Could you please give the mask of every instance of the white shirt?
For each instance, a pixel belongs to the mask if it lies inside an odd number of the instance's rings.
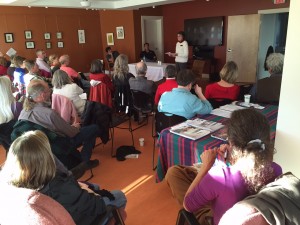
[[[40,70],[43,70],[47,72],[51,73],[51,69],[49,65],[42,59],[41,58],[37,58],[36,60],[36,64],[37,64]]]
[[[86,100],[81,99],[79,95],[83,93],[83,91],[77,84],[73,83],[72,84],[68,84],[64,85],[61,89],[53,88],[53,93],[56,94],[62,95],[70,99],[73,103],[76,109],[78,114],[81,115],[84,110]]]
[[[35,76],[29,73],[28,73],[26,74],[25,74],[23,78],[24,78],[25,87],[27,88],[27,86],[28,86],[30,82]]]
[[[182,41],[184,42],[177,42],[176,47],[176,51],[174,52],[178,54],[177,55],[175,58],[175,62],[184,63],[186,63],[188,60],[188,53],[189,55],[188,49],[188,45],[187,41]]]

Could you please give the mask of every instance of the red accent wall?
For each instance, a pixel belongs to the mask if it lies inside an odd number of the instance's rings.
[[[11,7],[0,6],[0,51],[4,53],[11,47],[17,51],[17,54],[23,56],[28,59],[35,59],[36,57],[35,53],[37,49],[44,49],[48,56],[55,53],[56,55],[69,54],[71,58],[71,66],[78,71],[87,72],[90,67],[90,63],[93,59],[100,58],[102,53],[102,45],[100,24],[98,11],[94,11],[82,9],[44,8]],[[79,28],[85,30],[85,34],[86,44],[79,44],[78,39],[78,32]],[[57,48],[57,42],[59,41],[56,37],[56,32],[62,32],[62,40],[65,46],[62,48]],[[4,37],[4,33],[13,33],[14,39],[14,43],[5,43]],[[25,45],[25,41],[35,41],[35,49],[26,49]],[[32,40],[25,40],[24,30],[32,30]],[[51,40],[44,40],[44,35],[47,31],[51,34]],[[50,41],[52,45],[52,49],[46,49],[46,41]]]
[[[227,28],[228,16],[234,15],[238,15],[257,14],[258,10],[270,9],[279,8],[289,8],[289,1],[284,4],[276,5],[270,0],[263,0],[265,1],[257,0],[246,1],[236,0],[210,0],[208,3],[204,0],[196,0],[191,2],[172,4],[163,6],[162,9],[164,20],[164,44],[165,52],[169,51],[174,52],[177,39],[176,35],[179,30],[184,30],[184,20],[186,19],[208,17],[221,16],[225,16],[224,25],[223,42],[223,46],[219,46],[215,47],[214,55],[217,61],[217,71],[219,71],[226,62],[226,44]],[[174,62],[174,58],[171,58],[165,55],[165,62]],[[208,72],[206,67],[206,72]]]

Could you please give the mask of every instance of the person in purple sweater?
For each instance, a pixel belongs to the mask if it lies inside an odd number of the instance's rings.
[[[260,113],[253,109],[242,109],[232,113],[230,121],[227,126],[228,132],[228,139],[229,145],[222,145],[218,148],[211,149],[204,151],[201,155],[202,164],[199,171],[192,167],[182,166],[174,166],[169,169],[166,176],[167,182],[171,189],[173,195],[186,210],[194,213],[201,224],[208,224],[208,218],[213,217],[213,223],[218,224],[223,214],[236,203],[251,194],[257,193],[261,187],[273,181],[278,176],[282,174],[282,170],[280,166],[273,162],[274,147],[270,139],[270,127],[267,119]],[[218,163],[215,167],[214,165],[217,155],[225,162],[224,157],[227,155],[226,161],[231,165],[230,167],[223,163]]]

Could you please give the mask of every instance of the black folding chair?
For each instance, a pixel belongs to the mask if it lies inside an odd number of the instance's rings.
[[[200,225],[200,224],[194,215],[194,214],[189,212],[184,209],[181,209],[178,214],[176,225]]]
[[[154,166],[155,151],[156,143],[156,137],[157,139],[159,135],[162,130],[169,127],[173,126],[182,122],[186,121],[186,118],[184,117],[172,114],[170,115],[165,115],[169,113],[155,111],[155,114],[152,125],[152,135],[154,143],[153,144],[153,152],[152,169],[155,170],[156,168],[156,166]]]
[[[135,114],[135,117],[137,117],[139,126],[134,129],[135,130],[139,128],[148,124],[148,117],[151,112],[153,112],[154,101],[153,96],[141,91],[131,89],[132,98],[133,104],[132,102],[133,106],[132,108]]]

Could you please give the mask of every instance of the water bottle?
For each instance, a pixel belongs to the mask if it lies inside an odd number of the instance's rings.
[[[146,62],[146,58],[144,54],[143,58],[143,62]]]

